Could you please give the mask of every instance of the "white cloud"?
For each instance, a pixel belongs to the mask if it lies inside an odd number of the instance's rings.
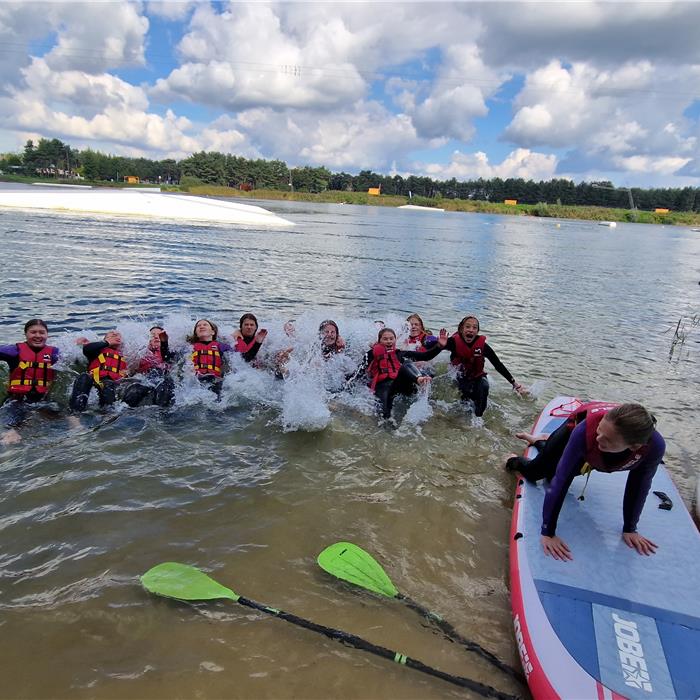
[[[338,18],[318,19],[309,35],[301,39],[285,31],[273,6],[259,4],[231,5],[229,12],[218,14],[208,5],[198,7],[190,22],[190,30],[180,42],[179,49],[185,60],[182,66],[156,82],[151,94],[153,98],[164,101],[178,97],[232,111],[259,106],[323,109],[353,102],[364,94],[366,84],[356,65],[346,59],[347,47],[353,43],[345,25]]]
[[[418,138],[409,118],[404,115],[393,115],[376,103],[357,105],[352,111],[315,114],[305,112],[285,113],[270,109],[253,109],[240,113],[237,117],[217,121],[217,127],[232,125],[247,135],[249,146],[264,154],[274,153],[276,157],[295,165],[324,165],[334,170],[385,169],[387,163],[397,159],[405,160],[405,154],[412,149],[425,145],[424,141]]]
[[[146,6],[146,10],[149,15],[156,16],[167,20],[174,21],[184,20],[197,4],[197,0],[147,0]]]
[[[690,162],[691,158],[673,157],[655,157],[636,155],[634,156],[613,158],[613,162],[617,167],[618,170],[641,174],[652,173],[666,175],[670,175],[674,173]]]
[[[55,70],[80,70],[94,74],[119,66],[143,64],[145,39],[149,26],[148,19],[141,15],[141,3],[105,2],[63,2],[47,4],[48,14],[57,33],[57,44],[44,57],[48,65]]]
[[[466,153],[455,151],[452,155],[451,161],[446,164],[415,164],[414,168],[433,178],[441,180],[448,180],[454,178],[458,180],[499,178],[518,178],[538,180],[547,180],[555,177],[557,158],[553,155],[533,152],[526,149],[516,149],[507,156],[500,164],[490,164],[488,156],[484,152]]]
[[[107,73],[95,75],[75,70],[56,71],[51,69],[44,59],[36,58],[23,72],[27,90],[47,103],[58,102],[71,105],[74,112],[86,115],[102,111],[107,108],[126,110],[145,110],[148,105],[148,99],[142,89]]]
[[[413,114],[413,120],[419,134],[428,138],[449,137],[468,142],[474,134],[473,118],[487,116],[486,98],[492,95],[505,77],[499,77],[482,63],[477,45],[459,45],[450,47],[444,53],[444,60],[429,96],[421,103],[417,105]]]

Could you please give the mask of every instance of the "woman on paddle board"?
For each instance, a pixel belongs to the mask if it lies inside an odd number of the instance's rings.
[[[556,533],[557,520],[567,492],[574,478],[580,474],[590,475],[591,470],[606,472],[629,471],[623,503],[623,525],[622,536],[625,543],[639,553],[647,556],[655,553],[657,545],[637,532],[637,524],[654,476],[665,451],[665,441],[655,428],[656,420],[643,406],[633,403],[619,405],[601,402],[590,402],[579,407],[568,420],[549,436],[536,436],[520,432],[516,436],[538,449],[538,455],[532,460],[511,454],[505,464],[507,470],[520,472],[527,480],[534,481],[544,478],[552,480],[544,498],[541,534],[542,546],[546,554],[563,561],[573,559],[568,546]]]

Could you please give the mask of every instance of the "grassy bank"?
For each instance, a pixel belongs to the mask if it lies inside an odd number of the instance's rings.
[[[587,206],[561,205],[540,203],[534,205],[520,204],[515,206],[486,201],[451,199],[432,199],[420,197],[413,197],[412,204],[430,207],[439,207],[449,211],[453,211],[552,218],[645,223],[694,227],[700,227],[700,213],[690,212],[670,212],[666,214],[657,214],[652,212]],[[186,190],[195,195],[274,200],[307,201],[312,202],[397,207],[408,203],[407,197],[387,195],[372,196],[362,192],[327,191],[322,193],[288,192],[273,190],[256,190],[245,192],[226,187],[201,185],[191,187]]]

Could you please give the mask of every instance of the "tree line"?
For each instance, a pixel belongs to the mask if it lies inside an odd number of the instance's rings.
[[[366,192],[370,188],[380,188],[383,195],[410,196],[501,202],[509,198],[524,204],[546,203],[551,204],[597,206],[630,209],[632,201],[636,208],[647,210],[665,208],[675,211],[700,211],[700,188],[616,188],[608,181],[575,183],[563,178],[537,182],[520,178],[501,179],[441,180],[417,176],[384,175],[364,169],[355,175],[343,172],[334,173],[324,167],[290,167],[281,160],[248,159],[235,155],[216,152],[199,152],[179,161],[172,159],[156,160],[109,155],[89,149],[77,150],[59,140],[42,138],[36,144],[29,139],[21,153],[0,155],[0,170],[7,174],[64,178],[82,177],[86,180],[121,182],[127,176],[136,176],[143,182],[189,186],[200,184],[226,186],[238,189],[269,189],[285,191],[320,192],[328,190]]]

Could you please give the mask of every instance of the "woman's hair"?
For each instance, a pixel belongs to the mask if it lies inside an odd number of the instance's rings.
[[[622,439],[629,445],[643,445],[648,442],[655,428],[656,419],[648,410],[638,403],[625,403],[610,410],[606,415],[606,419],[611,421]]]
[[[379,330],[377,338],[377,342],[381,342],[381,339],[384,334],[389,333],[390,333],[396,337],[396,334],[394,330],[390,328],[386,327]]]
[[[322,321],[320,325],[319,326],[319,333],[322,333],[325,327],[329,325],[333,326],[336,330],[336,334],[339,335],[339,328],[336,322],[332,320],[328,319],[323,321]]]
[[[245,320],[252,320],[255,324],[256,332],[258,328],[258,323],[257,319],[255,315],[251,313],[244,313],[239,320],[239,328],[242,329],[242,326]]]
[[[417,320],[423,333],[429,334],[432,332],[428,329],[426,329],[424,323],[422,319],[418,314],[415,313],[408,316],[406,320],[410,323],[413,319]]]
[[[158,325],[155,325],[150,328],[149,327],[149,332],[155,329],[159,329],[160,331],[164,331],[164,329],[162,326]]]
[[[477,333],[479,332],[480,328],[479,320],[476,316],[472,315],[468,315],[463,318],[460,322],[458,328],[458,332],[461,336],[463,326],[468,320],[472,319],[476,321],[477,327]]]
[[[202,321],[206,321],[211,327],[213,331],[213,335],[212,340],[217,340],[218,332],[218,326],[214,323],[208,319],[200,319],[195,322],[192,334],[186,338],[187,342],[191,343],[200,342],[196,330],[197,324]]]
[[[48,326],[43,320],[39,319],[32,319],[27,321],[24,327],[24,333],[26,334],[29,329],[30,328],[38,325],[43,327],[48,333]]]

